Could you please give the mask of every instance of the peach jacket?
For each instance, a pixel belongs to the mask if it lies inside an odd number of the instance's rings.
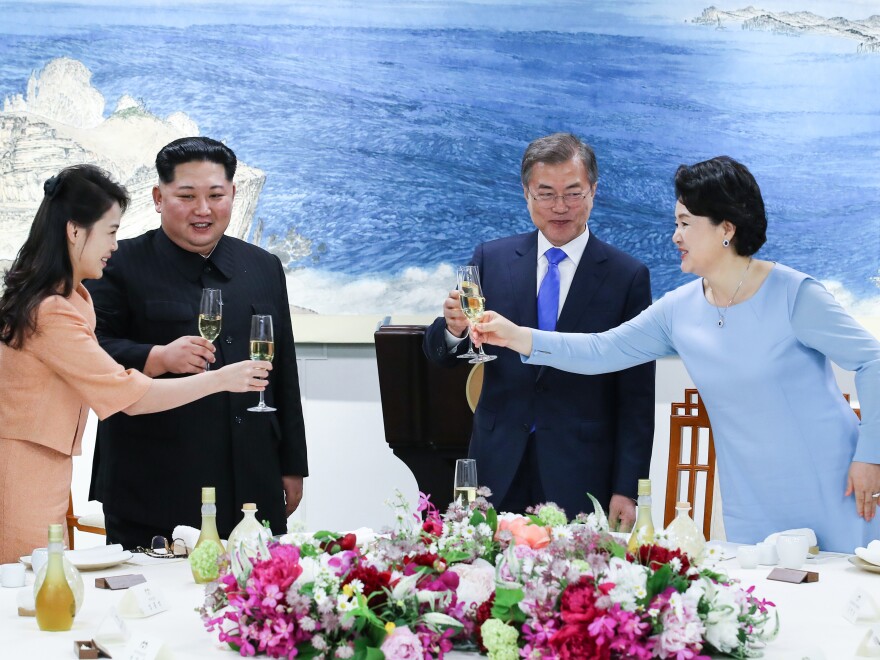
[[[92,299],[87,290],[80,284],[70,296],[52,295],[43,300],[38,308],[36,332],[26,339],[19,351],[0,342],[0,437],[28,441],[42,445],[67,455],[80,455],[81,441],[89,408],[93,409],[102,420],[139,400],[151,386],[152,379],[135,370],[126,370],[100,347],[94,331],[96,320]]]

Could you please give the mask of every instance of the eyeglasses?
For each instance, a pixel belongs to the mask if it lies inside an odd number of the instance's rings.
[[[559,195],[549,192],[543,192],[536,194],[529,189],[529,193],[539,206],[543,208],[551,208],[556,205],[556,200],[561,198],[564,204],[570,208],[577,207],[584,203],[585,199],[591,193],[587,192],[571,192]]]
[[[173,539],[170,544],[166,537],[162,536],[153,536],[149,549],[140,546],[136,549],[150,557],[159,558],[183,558],[188,557],[189,551],[185,543],[182,539]]]

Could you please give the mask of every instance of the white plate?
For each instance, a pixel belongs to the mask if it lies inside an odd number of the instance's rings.
[[[857,567],[863,570],[876,573],[880,573],[880,566],[865,561],[857,557],[853,556],[849,556],[848,561]]]
[[[94,557],[70,560],[77,569],[86,571],[103,569],[115,566],[129,560],[133,556],[131,552],[127,551],[122,551],[112,554],[99,554]],[[28,568],[32,568],[31,563],[31,556],[21,556],[20,561],[25,564]]]
[[[866,562],[874,565],[880,567],[880,554],[874,552],[870,552],[867,548],[859,547],[855,549],[855,554],[862,560]]]

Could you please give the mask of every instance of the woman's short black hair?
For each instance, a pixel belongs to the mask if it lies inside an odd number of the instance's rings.
[[[744,165],[727,156],[720,156],[692,165],[680,165],[676,172],[674,180],[677,199],[694,215],[708,217],[716,226],[726,220],[737,228],[731,243],[739,255],[748,256],[755,254],[766,241],[767,222],[764,203],[759,187],[754,177]]]

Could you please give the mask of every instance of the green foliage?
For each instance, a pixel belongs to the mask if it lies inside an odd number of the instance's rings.
[[[525,613],[517,606],[524,599],[524,593],[521,587],[512,588],[496,585],[495,599],[492,609],[492,616],[502,621],[506,622],[523,623],[526,618]]]

